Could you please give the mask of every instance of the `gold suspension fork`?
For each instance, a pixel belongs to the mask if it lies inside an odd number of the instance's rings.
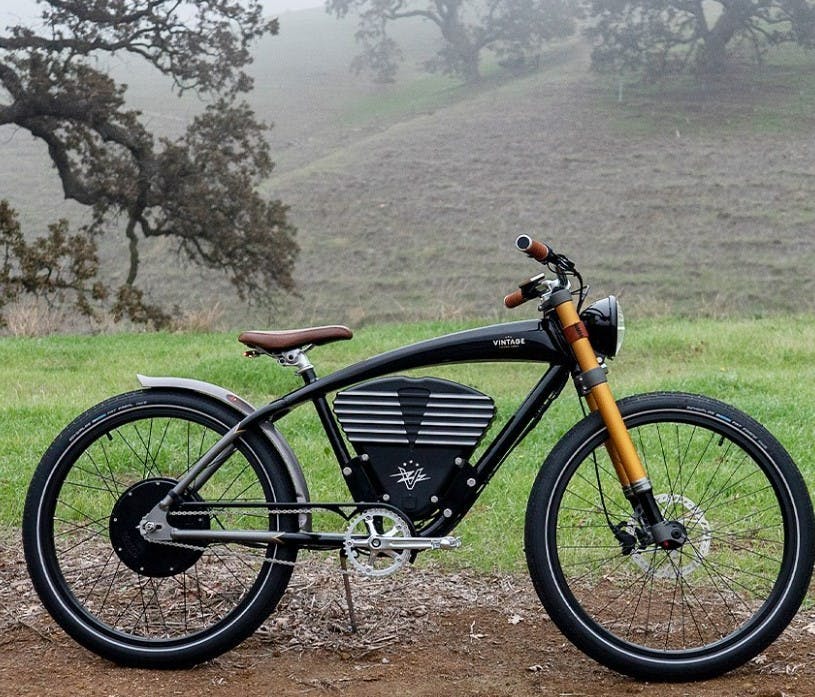
[[[604,369],[600,367],[588,336],[588,331],[578,315],[569,290],[562,288],[553,292],[548,299],[548,306],[554,308],[566,340],[569,344],[580,369],[579,379],[591,410],[599,412],[609,434],[605,444],[625,496],[631,504],[635,514],[647,527],[643,537],[638,534],[640,548],[650,540],[666,550],[676,549],[687,541],[687,531],[678,521],[666,521],[654,496],[651,483],[634,445],[616,402],[608,385]],[[575,267],[566,259],[556,254],[546,245],[533,240],[528,235],[520,235],[516,240],[516,248],[543,264],[554,264],[563,269]],[[503,300],[507,308],[515,307],[536,296],[543,276],[531,278]],[[609,520],[609,524],[623,547],[623,554],[630,554],[629,542]]]
[[[588,392],[587,399],[591,410],[599,412],[609,434],[606,446],[626,497],[647,525],[649,538],[652,542],[666,550],[676,549],[687,542],[687,531],[679,521],[666,521],[654,497],[650,481],[634,445],[606,379],[605,372],[598,364],[596,355],[588,338],[588,333],[576,310],[569,291],[562,289],[552,294],[550,301],[556,312],[565,338],[570,345],[581,371],[581,381]]]
[[[562,289],[552,294],[550,301],[555,310],[563,331],[564,336],[570,345],[581,371],[580,379],[587,392],[587,401],[592,411],[599,412],[610,436],[605,444],[625,495],[648,528],[649,540],[666,550],[677,549],[687,541],[687,530],[677,521],[666,521],[654,497],[650,480],[637,452],[606,379],[605,370],[599,366],[596,355],[588,338],[588,333],[576,310],[569,291]]]
[[[630,491],[630,481],[619,454],[610,440],[607,440],[604,445],[625,493]],[[590,393],[584,396],[591,412],[598,411],[597,403],[592,394]]]
[[[598,365],[597,357],[588,338],[588,331],[578,315],[569,290],[560,290],[553,293],[550,301],[554,308],[566,339],[570,346],[580,368],[584,385],[588,387],[587,402],[592,411],[598,411],[609,432],[609,439],[606,446],[624,492],[640,492],[650,490],[650,482],[620,412],[607,381],[604,370]]]

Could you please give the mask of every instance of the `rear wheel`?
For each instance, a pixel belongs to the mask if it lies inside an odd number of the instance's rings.
[[[648,680],[686,680],[710,677],[734,668],[756,655],[776,638],[793,617],[805,595],[813,564],[813,512],[803,479],[785,450],[762,426],[740,412],[719,402],[693,395],[663,393],[633,397],[619,402],[620,409],[652,484],[655,497],[667,521],[677,521],[688,541],[670,552],[649,541],[645,525],[625,497],[605,448],[608,432],[597,414],[587,417],[564,436],[544,463],[531,492],[526,523],[526,556],[537,593],[553,620],[577,646],[599,661],[623,673]]]
[[[297,550],[276,545],[244,546],[230,543],[189,545],[147,543],[136,526],[189,468],[240,418],[226,406],[190,393],[150,390],[121,395],[94,407],[68,426],[44,455],[31,483],[24,512],[23,537],[29,573],[45,606],[61,626],[82,645],[118,663],[142,666],[175,667],[204,661],[234,647],[260,625],[281,598],[291,574]],[[181,506],[172,507],[167,519],[174,527],[200,529],[297,530],[296,515],[271,515],[264,509],[217,509],[217,503],[295,501],[294,488],[275,451],[261,434],[250,432],[240,436],[228,458],[199,490],[182,496]],[[185,502],[213,502],[214,506],[203,511],[180,510]]]

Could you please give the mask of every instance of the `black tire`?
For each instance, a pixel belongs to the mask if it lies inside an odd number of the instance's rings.
[[[577,424],[561,439],[543,464],[530,495],[525,528],[526,557],[536,591],[552,620],[573,643],[596,660],[617,671],[640,679],[685,681],[713,677],[744,663],[767,647],[791,621],[807,591],[813,563],[813,511],[804,481],[787,452],[760,424],[732,407],[708,398],[680,393],[656,393],[623,399],[619,405],[666,519],[684,523],[690,542],[670,553],[652,544],[627,555],[607,521],[636,537],[637,524],[603,445],[608,434],[598,415],[592,414]]]
[[[216,440],[240,419],[238,414],[227,406],[201,396],[179,391],[147,390],[114,397],[82,414],[59,435],[40,461],[29,489],[23,518],[23,541],[27,565],[34,585],[46,609],[70,636],[87,648],[119,664],[143,667],[180,667],[199,663],[231,649],[253,632],[276,606],[291,576],[296,549],[277,545],[239,546],[226,543],[190,549],[144,542],[134,528],[139,519]],[[251,431],[237,439],[234,452],[201,489],[195,500],[222,501],[295,501],[294,487],[276,452],[262,435]],[[260,508],[228,513],[223,509],[209,514],[170,518],[177,527],[225,527],[297,530],[297,515],[272,515]]]

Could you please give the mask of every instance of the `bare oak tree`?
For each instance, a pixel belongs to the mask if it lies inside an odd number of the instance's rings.
[[[356,13],[359,22],[356,38],[363,50],[351,66],[357,72],[370,69],[379,81],[393,80],[402,57],[400,47],[386,31],[392,22],[412,18],[419,18],[434,24],[443,39],[439,51],[424,64],[427,70],[456,76],[468,82],[476,82],[480,77],[480,59],[485,48],[494,51],[504,65],[527,66],[537,64],[543,44],[552,39],[570,35],[574,30],[574,8],[571,0],[326,0],[326,10],[340,18]]]
[[[653,77],[690,70],[705,74],[721,73],[726,67],[729,49],[739,43],[749,48],[759,62],[769,47],[791,42],[810,48],[815,38],[815,3],[808,0],[637,0],[590,0],[584,3],[589,22],[587,34],[594,39],[592,66],[599,70],[632,69]]]
[[[245,68],[251,62],[250,45],[261,36],[278,32],[277,20],[265,20],[258,0],[39,0],[43,10],[37,30],[21,25],[7,28],[0,38],[0,126],[14,124],[45,143],[66,197],[92,208],[91,222],[81,231],[90,244],[100,234],[125,234],[129,243],[126,282],[114,294],[116,312],[141,321],[163,319],[158,308],[148,306],[136,284],[140,264],[139,245],[143,238],[170,238],[180,255],[206,268],[225,273],[242,297],[278,287],[292,288],[291,270],[297,251],[293,227],[288,223],[284,204],[261,196],[257,187],[273,168],[263,125],[241,97],[253,87]],[[180,138],[171,139],[151,132],[125,101],[126,88],[100,69],[105,57],[120,54],[146,62],[169,79],[179,95],[191,89],[209,101]]]

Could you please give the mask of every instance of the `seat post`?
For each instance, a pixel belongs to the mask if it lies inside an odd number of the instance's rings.
[[[308,384],[316,380],[316,375],[314,367],[308,358],[305,352],[312,346],[305,346],[291,349],[287,351],[272,353],[278,362],[283,366],[296,368],[296,372],[303,377],[305,383]]]
[[[313,365],[309,361],[309,365],[302,370],[298,370],[298,374],[300,375],[303,380],[304,384],[308,385],[316,381],[317,377],[316,372]]]

